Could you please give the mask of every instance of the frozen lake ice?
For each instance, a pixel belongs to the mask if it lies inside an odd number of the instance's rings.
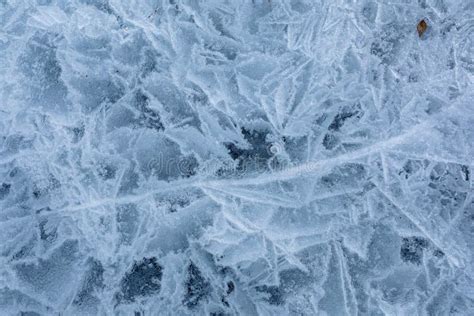
[[[474,2],[470,0],[0,0],[0,315],[474,315]]]

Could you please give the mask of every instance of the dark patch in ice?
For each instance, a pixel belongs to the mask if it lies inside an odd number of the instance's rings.
[[[141,91],[137,91],[134,96],[133,105],[140,111],[140,115],[137,122],[137,125],[143,127],[156,130],[157,131],[161,131],[165,129],[160,117],[159,113],[155,110],[151,109],[149,105],[149,97]]]
[[[105,180],[114,179],[118,168],[110,164],[103,162],[104,163],[100,163],[97,169],[97,172],[100,177]]]
[[[273,305],[280,305],[284,303],[284,295],[280,287],[276,286],[271,286],[263,285],[261,286],[257,286],[256,289],[259,292],[265,293],[266,295],[265,300],[269,303]]]
[[[12,184],[6,183],[2,183],[2,185],[0,187],[0,200],[1,200],[5,199],[8,194],[9,196],[11,185]]]
[[[423,250],[428,247],[428,242],[426,239],[419,237],[405,237],[402,241],[400,252],[400,256],[402,260],[408,263],[417,264],[417,265],[421,264],[423,256]]]
[[[159,293],[161,286],[161,279],[163,274],[163,270],[162,266],[158,264],[157,259],[158,258],[153,257],[149,258],[144,258],[140,261],[134,263],[130,271],[127,272],[120,283],[120,292],[116,294],[116,298],[119,303],[125,302],[128,303],[135,302],[137,298],[149,296]]]
[[[361,113],[360,112],[360,108],[355,110],[351,110],[350,108],[344,108],[342,111],[335,116],[331,124],[329,125],[328,130],[333,131],[339,131],[344,124],[347,119],[354,117],[360,118]]]
[[[226,292],[228,296],[230,294],[234,291],[235,287],[234,283],[232,281],[228,281],[230,282],[227,282],[227,288]]]
[[[191,262],[187,270],[187,278],[185,284],[186,293],[182,303],[187,307],[191,309],[195,307],[204,299],[209,296],[211,291],[211,287],[209,281],[203,276],[201,272],[195,264]]]
[[[332,134],[326,134],[323,140],[323,145],[327,150],[331,150],[335,148],[339,143],[339,139],[335,136]]]
[[[48,242],[51,242],[57,239],[57,227],[51,226],[52,224],[47,221],[49,220],[45,218],[41,220],[40,220],[39,224],[40,236],[41,240]]]

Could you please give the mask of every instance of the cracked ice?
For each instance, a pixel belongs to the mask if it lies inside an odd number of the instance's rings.
[[[0,315],[474,315],[474,88],[474,2],[461,0],[131,0],[0,0]],[[418,34],[420,20],[426,21],[427,29]]]

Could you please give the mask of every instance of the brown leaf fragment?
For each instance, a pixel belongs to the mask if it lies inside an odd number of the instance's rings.
[[[417,29],[419,37],[423,37],[422,36],[425,32],[426,31],[428,26],[425,20],[423,19],[418,23],[417,28]]]

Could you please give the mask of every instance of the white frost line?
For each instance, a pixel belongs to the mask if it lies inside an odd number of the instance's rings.
[[[355,291],[352,285],[352,280],[349,272],[347,267],[347,263],[343,253],[341,243],[337,242],[338,243],[333,243],[335,252],[338,258],[339,262],[342,285],[346,302],[346,309],[349,315],[357,314],[354,312],[357,311],[357,300],[354,293]]]
[[[212,186],[214,187],[234,185],[259,185],[266,184],[270,182],[290,180],[299,177],[309,176],[321,171],[333,168],[333,167],[359,159],[375,153],[385,152],[383,151],[391,150],[398,145],[402,144],[409,138],[415,136],[419,137],[430,130],[434,125],[451,113],[455,111],[459,112],[457,105],[465,99],[458,99],[457,102],[453,103],[443,111],[423,122],[413,127],[402,134],[376,143],[356,151],[323,160],[305,163],[279,172],[263,174],[252,178],[230,180],[212,180],[202,182],[202,185]]]
[[[428,127],[427,124],[420,124],[403,134],[374,144],[362,149],[332,158],[303,164],[278,172],[262,175],[252,178],[233,180],[215,180],[203,182],[204,185],[215,187],[233,185],[261,185],[276,181],[283,181],[293,179],[299,177],[309,176],[314,174],[319,171],[331,169],[332,167],[353,161],[381,151],[385,151],[394,147],[402,143],[406,139],[418,133],[426,132]]]
[[[384,185],[387,185],[389,177],[389,173],[387,165],[386,158],[385,154],[382,152],[378,153],[380,154],[381,163],[383,176],[384,181]]]
[[[153,195],[171,191],[189,188],[193,186],[193,182],[185,181],[185,182],[162,187],[158,189],[146,192],[142,194],[134,195],[130,195],[114,198],[108,198],[100,199],[87,203],[74,206],[67,207],[49,212],[42,213],[44,216],[65,212],[72,212],[90,209],[110,205],[133,203],[139,202],[145,199],[152,197]]]
[[[89,203],[63,208],[46,213],[43,215],[55,214],[64,211],[78,211],[112,204],[135,203],[160,193],[165,192],[193,187],[201,189],[206,187],[211,188],[227,187],[232,185],[237,186],[244,185],[261,185],[276,181],[281,181],[290,180],[299,177],[310,176],[322,170],[327,170],[339,165],[353,161],[367,156],[376,153],[392,150],[396,146],[403,143],[408,138],[429,131],[433,124],[437,123],[439,118],[445,117],[447,113],[456,109],[455,104],[460,103],[459,99],[456,103],[451,105],[447,109],[435,116],[431,119],[417,125],[400,135],[379,142],[362,149],[335,157],[318,161],[310,162],[278,172],[263,174],[251,178],[237,179],[205,180],[200,180],[184,181],[180,183],[167,185],[155,190],[150,191],[142,194],[125,196],[117,198],[110,198],[100,199]]]
[[[424,155],[419,155],[415,153],[410,153],[398,150],[388,149],[389,154],[393,154],[402,155],[407,158],[415,160],[427,160],[432,162],[450,164],[456,164],[461,165],[472,166],[474,165],[474,161],[462,161],[445,158],[436,156]]]
[[[203,185],[209,189],[218,191],[227,195],[231,195],[251,202],[282,207],[300,207],[303,205],[297,201],[297,199],[286,198],[283,196],[279,196],[268,194],[264,192],[256,192],[249,190],[242,190],[238,188],[221,187],[207,186]]]

